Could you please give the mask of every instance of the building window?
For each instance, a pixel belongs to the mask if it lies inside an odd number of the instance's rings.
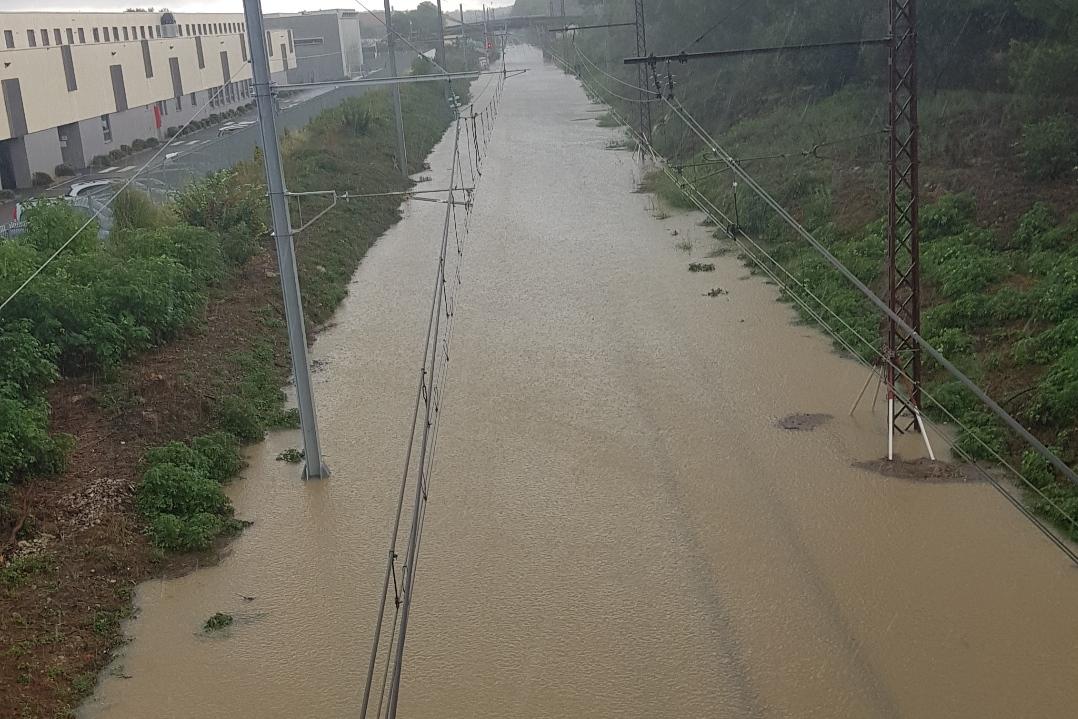
[[[46,46],[50,45],[50,41],[49,34],[47,29],[41,29],[40,31],[41,39],[42,46]]]
[[[294,46],[294,38],[293,33],[290,28],[287,32],[289,53],[293,54],[295,53]]]
[[[29,29],[25,32],[27,33],[28,47],[36,47],[37,45],[36,35],[34,30]]]
[[[185,27],[184,34],[190,36],[192,33],[190,24],[183,25],[184,29]]]
[[[189,99],[192,106],[193,107],[197,107],[197,93],[193,91],[190,95]]]
[[[155,27],[155,34],[157,38],[161,38],[162,29],[160,25],[156,26]]]
[[[120,37],[120,35],[118,27],[114,26],[112,29],[112,34],[114,42],[115,41],[119,41]]]
[[[113,138],[111,124],[109,116],[106,114],[101,116],[101,124],[103,135],[104,143],[111,143]]]
[[[175,98],[175,102],[176,110],[177,112],[181,111],[183,106],[182,103],[182,96],[178,96]]]
[[[53,37],[56,45],[62,45],[63,43],[62,35],[60,29],[54,27],[53,33]]]
[[[294,45],[299,46],[322,46],[324,43],[324,38],[320,37],[315,38],[299,38],[294,41]]]
[[[95,27],[96,28],[92,28],[92,37],[94,43],[100,42],[100,36],[99,29]]]
[[[13,31],[9,30],[5,30],[4,35],[5,45],[8,50],[15,47]]]
[[[86,38],[84,28],[79,27],[77,31],[78,40],[80,44],[86,44]]]
[[[123,33],[123,37],[124,41],[126,41],[130,39],[129,35],[129,31],[127,25],[122,28]]]
[[[137,39],[138,35],[137,29],[139,29],[135,26],[131,26],[131,39],[133,40]]]
[[[108,27],[104,27],[103,29],[102,27],[103,33],[103,37],[105,42],[109,42],[110,40],[110,32]]]
[[[146,27],[144,26],[139,26],[139,33],[140,39],[146,39],[147,35],[146,34]]]
[[[268,53],[271,58],[274,54],[274,52],[269,30],[265,32],[265,41],[268,49]]]
[[[67,28],[66,30],[67,44],[74,44],[75,40],[74,39],[74,32],[72,28]]]

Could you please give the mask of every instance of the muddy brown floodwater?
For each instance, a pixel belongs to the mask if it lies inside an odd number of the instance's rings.
[[[513,49],[509,62],[531,69],[508,83],[477,199],[455,332],[453,361],[407,651],[400,716],[420,719],[692,717],[1068,717],[1078,705],[1078,571],[984,483],[912,483],[853,467],[883,453],[882,415],[847,413],[867,374],[812,329],[794,325],[791,310],[731,256],[715,257],[716,273],[690,274],[686,266],[712,249],[708,233],[691,215],[656,220],[650,197],[632,192],[641,173],[630,154],[605,149],[617,132],[584,120],[599,116],[576,83],[526,49]],[[331,480],[304,484],[275,454],[298,443],[296,433],[276,433],[251,451],[247,477],[229,488],[240,517],[255,521],[220,565],[140,587],[130,641],[82,715],[112,719],[179,718],[356,717],[358,710],[422,343],[442,210],[436,204],[410,203],[404,220],[377,243],[358,271],[335,325],[316,341],[317,397]],[[812,431],[783,431],[776,422],[797,413],[832,416]],[[218,610],[235,615],[235,625],[213,637],[199,633],[203,621]],[[451,149],[444,141],[430,157],[435,182],[443,181]],[[704,296],[717,285],[729,291],[719,299]],[[688,238],[692,254],[674,248]]]

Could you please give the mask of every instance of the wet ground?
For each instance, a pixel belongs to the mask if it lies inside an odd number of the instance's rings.
[[[530,717],[1065,717],[1078,702],[1078,571],[986,484],[901,482],[852,465],[877,459],[885,451],[884,418],[864,402],[854,417],[847,414],[868,372],[831,352],[829,341],[805,326],[732,256],[707,258],[711,239],[693,216],[656,220],[651,197],[633,192],[642,173],[630,154],[605,149],[617,132],[578,120],[599,116],[576,82],[521,48],[508,57],[531,72],[508,83],[477,198],[454,339],[454,353],[407,654],[400,716],[439,719]],[[429,203],[410,203],[404,220],[369,253],[333,326],[316,343],[318,404],[331,480],[305,484],[275,455],[299,442],[295,433],[278,433],[252,450],[247,476],[230,489],[240,517],[255,521],[219,566],[141,587],[131,642],[83,714],[92,718],[355,717],[359,704],[422,343],[443,210]],[[808,431],[785,430],[776,424],[794,415],[831,416]],[[235,615],[233,626],[211,637],[199,629],[218,610]],[[451,150],[445,141],[430,158],[435,183],[446,173]],[[687,265],[706,259],[715,272],[692,274]],[[915,443],[899,447],[907,458],[919,456]],[[718,286],[729,292],[718,300],[704,295]]]

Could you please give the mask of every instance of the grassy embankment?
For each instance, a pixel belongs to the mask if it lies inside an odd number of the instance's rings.
[[[269,428],[294,425],[295,417],[282,407],[288,364],[276,264],[267,230],[262,169],[257,160],[191,185],[168,208],[155,208],[137,195],[122,197],[113,236],[101,244],[92,225],[0,316],[0,597],[0,717],[69,717],[121,640],[120,621],[131,612],[131,593],[137,581],[212,561],[222,538],[242,527],[221,487],[243,467],[238,445],[259,440]],[[329,111],[284,140],[286,171],[292,191],[339,189],[362,193],[404,190],[410,184],[393,169],[394,134],[387,93],[375,91]],[[386,197],[340,204],[295,240],[309,329],[324,323],[345,296],[348,281],[370,245],[399,218],[400,198]],[[5,295],[77,228],[81,219],[58,204],[32,211],[26,236],[0,245],[0,294]],[[404,86],[403,101],[413,173],[451,122],[440,83]],[[319,209],[305,203],[304,214]]]
[[[1020,125],[1022,98],[1002,93],[941,91],[922,100],[922,176],[929,204],[922,213],[924,305],[924,335],[1072,466],[1078,463],[1078,216],[1070,173],[1044,168],[1060,151]],[[796,106],[799,122],[791,122],[794,108],[787,105],[733,124],[719,139],[739,158],[766,158],[744,164],[783,204],[796,209],[801,222],[866,283],[883,295],[885,136],[871,129],[879,126],[880,93],[850,88],[822,100]],[[882,326],[880,314],[811,248],[785,228],[759,198],[741,188],[737,200],[740,225],[749,234],[764,241],[776,259],[873,345],[868,347],[850,331],[839,328],[839,334],[867,360],[876,360]],[[1011,462],[1066,511],[1078,515],[1078,494],[941,368],[929,364],[927,390],[938,402],[928,402],[927,411],[943,420],[942,405],[973,430],[959,434],[958,446],[977,459],[993,460],[995,452]],[[728,173],[715,166],[684,172],[732,216],[735,189]],[[1078,527],[1072,527],[1043,499],[1027,490],[1028,503],[1078,541]],[[654,175],[650,186],[673,206],[689,207],[683,195],[664,175]],[[798,307],[804,321],[812,319]]]

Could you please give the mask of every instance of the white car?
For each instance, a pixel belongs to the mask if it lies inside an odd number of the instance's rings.
[[[95,180],[83,182],[73,183],[67,195],[68,198],[74,198],[79,197],[82,193],[87,193],[98,188],[106,187],[112,184],[112,180]]]

